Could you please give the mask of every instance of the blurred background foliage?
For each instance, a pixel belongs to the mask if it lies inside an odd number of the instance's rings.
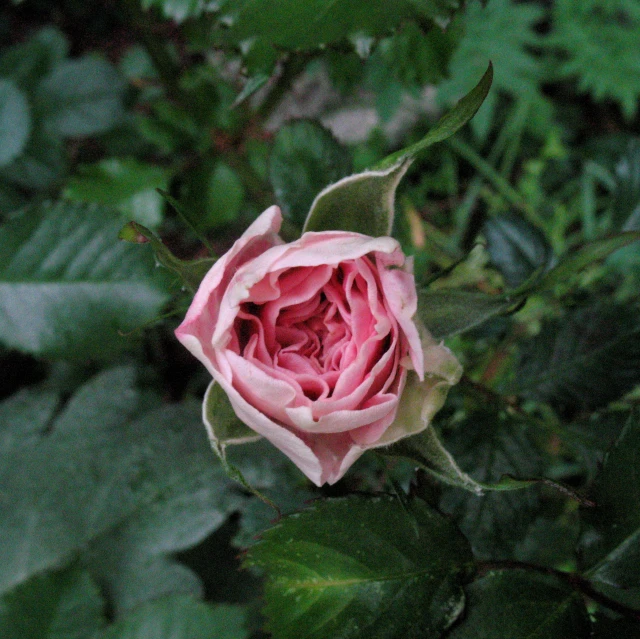
[[[274,522],[274,511],[227,478],[207,444],[198,406],[209,376],[172,337],[191,296],[167,269],[158,268],[151,247],[119,242],[118,230],[131,219],[151,229],[182,260],[220,256],[265,207],[278,202],[286,216],[285,236],[295,238],[315,196],[323,187],[417,140],[479,79],[491,59],[495,69],[494,88],[469,127],[416,160],[397,192],[394,234],[414,258],[417,282],[439,292],[454,288],[493,294],[516,288],[588,243],[640,227],[640,4],[635,0],[369,0],[280,0],[100,0],[22,0],[0,9],[0,455],[0,635],[4,638],[239,638],[265,636],[260,612],[264,572],[269,573],[269,544],[262,569],[239,570],[238,553]],[[229,453],[246,479],[288,513],[315,498],[408,488],[453,517],[480,562],[518,562],[591,579],[588,615],[581,598],[569,601],[564,582],[502,573],[474,581],[468,593],[468,619],[450,635],[462,639],[493,618],[495,637],[529,637],[517,617],[495,620],[492,610],[510,593],[526,609],[528,588],[547,615],[561,615],[548,637],[640,637],[630,610],[640,610],[640,487],[637,476],[640,384],[640,244],[636,242],[585,268],[570,272],[548,292],[446,341],[465,365],[465,374],[437,421],[438,429],[462,468],[478,481],[497,481],[504,474],[555,479],[605,504],[596,513],[546,486],[482,497],[433,485],[408,464],[367,456],[335,487],[315,489],[278,452],[260,442]],[[309,526],[341,525],[339,519],[312,513]],[[273,624],[274,637],[299,637],[290,626]],[[267,614],[286,609],[276,594],[268,595]],[[344,637],[374,637],[364,627]],[[444,620],[429,636],[444,636]],[[623,543],[622,559],[609,557]]]

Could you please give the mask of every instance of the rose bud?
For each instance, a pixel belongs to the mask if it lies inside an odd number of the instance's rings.
[[[390,237],[372,237],[344,231],[308,232],[292,243],[284,243],[278,234],[282,220],[280,210],[274,206],[262,213],[224,256],[219,259],[203,279],[186,316],[176,331],[177,338],[202,362],[227,395],[239,419],[286,454],[312,482],[318,485],[336,483],[365,450],[390,444],[426,428],[433,414],[442,406],[448,388],[459,380],[461,366],[447,348],[436,342],[416,320],[417,296],[411,261],[404,256],[397,241]]]

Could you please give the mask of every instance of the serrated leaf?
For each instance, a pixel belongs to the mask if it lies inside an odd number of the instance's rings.
[[[567,255],[562,257],[557,265],[545,274],[532,282],[526,282],[510,294],[514,295],[532,292],[541,293],[549,290],[559,283],[566,282],[575,273],[596,262],[603,260],[619,249],[634,243],[640,241],[640,231],[629,231],[606,238],[588,243]]]
[[[421,290],[418,295],[418,315],[435,339],[443,339],[469,330],[496,316],[502,315],[517,309],[523,298],[512,298],[507,295],[491,295],[477,291],[467,291],[458,289],[432,291],[428,290]]]
[[[181,549],[204,537],[222,523],[229,512],[237,507],[238,495],[233,492],[220,467],[212,463],[211,452],[201,427],[198,406],[193,404],[162,406],[149,411],[132,390],[130,373],[126,369],[107,372],[91,380],[77,392],[49,428],[46,436],[0,451],[0,527],[3,531],[3,542],[0,548],[0,592],[5,592],[41,571],[65,564],[95,542],[112,534],[119,542],[111,541],[111,548],[134,557],[142,555],[148,559]],[[115,591],[117,584],[113,580],[108,586]],[[119,570],[116,561],[111,574]],[[110,397],[111,407],[105,406]]]
[[[637,472],[640,467],[640,419],[637,414],[632,414],[618,440],[606,455],[602,470],[596,480],[593,492],[597,507],[585,513],[585,520],[593,525],[598,536],[587,548],[590,579],[621,588],[640,588],[640,479]]]
[[[569,310],[563,318],[544,322],[538,336],[521,343],[515,386],[516,390],[525,396],[540,401],[548,402],[557,407],[572,410],[591,410],[604,406],[609,402],[620,397],[640,381],[640,317],[636,304],[623,306],[601,302]]]
[[[5,639],[93,639],[105,624],[104,613],[105,604],[96,585],[87,572],[76,568],[60,572],[36,576],[0,598],[0,635]]]
[[[637,112],[637,102],[640,95],[639,64],[633,53],[640,45],[640,10],[635,2],[615,3],[602,0],[581,3],[577,6],[570,0],[559,0],[553,4],[553,29],[549,36],[549,44],[562,50],[563,55],[559,65],[558,74],[562,77],[577,77],[581,91],[588,91],[596,101],[612,99],[618,102],[628,120]]]
[[[457,462],[474,480],[482,485],[499,483],[504,476],[518,477],[523,479],[541,477],[545,469],[544,460],[533,439],[533,435],[524,424],[506,415],[492,412],[477,412],[471,414],[448,434],[446,442]],[[472,544],[475,552],[482,557],[507,558],[520,540],[524,538],[538,510],[539,490],[534,482],[529,488],[515,492],[491,491],[479,498],[469,492],[453,488],[444,491],[440,505],[445,512],[451,513]]]
[[[465,619],[448,635],[449,639],[506,639],[588,639],[591,635],[591,626],[588,614],[581,597],[566,584],[550,576],[517,570],[504,570],[491,572],[467,587],[468,601]]]
[[[226,28],[216,30],[213,35],[220,44],[234,45],[252,38],[266,41],[281,49],[313,49],[339,41],[350,36],[373,37],[388,34],[404,20],[413,19],[424,20],[449,18],[453,9],[449,3],[445,4],[440,0],[426,0],[419,2],[412,0],[370,0],[366,5],[356,0],[315,0],[304,2],[293,0],[282,0],[276,4],[263,0],[228,0],[222,6],[218,18],[219,24],[224,24]],[[180,1],[183,5],[189,0],[145,0],[149,3],[163,4]]]
[[[125,219],[130,219],[153,228],[157,227],[162,222],[164,201],[156,189],[166,189],[169,175],[167,170],[155,165],[142,163],[133,158],[109,158],[94,164],[78,166],[74,175],[68,181],[62,196],[75,201],[93,202],[118,209]]]
[[[38,110],[42,115],[44,127],[50,135],[73,136],[85,136],[103,133],[117,124],[121,119],[124,113],[123,99],[126,86],[121,76],[111,64],[102,58],[86,56],[75,60],[66,60],[57,65],[53,70],[38,86],[35,98]]]
[[[329,186],[319,193],[311,205],[303,231],[340,230],[358,232],[375,237],[389,235],[393,225],[395,192],[401,179],[417,155],[430,146],[451,136],[472,118],[489,91],[493,72],[491,64],[476,87],[436,124],[422,140],[387,157],[375,166],[373,170],[349,176]]]
[[[370,637],[404,637],[408,639],[438,636],[463,612],[464,596],[461,587],[472,569],[473,561],[467,541],[447,519],[418,499],[410,500],[408,509],[397,497],[351,497],[317,502],[305,511],[287,517],[263,535],[263,539],[247,551],[246,564],[264,568],[267,576],[265,591],[268,628],[275,639],[326,639],[350,639]]]
[[[118,242],[119,216],[111,210],[88,205],[57,203],[38,206],[15,216],[0,229],[0,340],[11,347],[44,357],[84,358],[89,357],[111,357],[130,343],[121,335],[142,325],[156,316],[167,299],[166,283],[155,268],[153,257],[136,248]]]
[[[317,122],[302,120],[286,124],[277,132],[269,162],[269,177],[275,196],[285,215],[290,216],[294,222],[301,227],[317,194],[325,187],[348,175],[351,170],[351,158],[347,150],[339,144],[330,132]]]
[[[7,165],[22,152],[26,144],[31,128],[30,112],[27,99],[17,86],[10,80],[0,78],[0,167]]]
[[[239,606],[224,604],[210,605],[182,595],[162,598],[144,605],[112,625],[101,635],[99,639],[201,639],[205,638],[226,639],[248,639],[249,633],[245,628],[245,611]]]
[[[553,263],[553,252],[543,232],[519,215],[512,213],[506,213],[490,218],[484,226],[483,233],[487,241],[487,249],[493,263],[501,272],[509,288],[514,288],[522,284],[538,270],[546,271]]]

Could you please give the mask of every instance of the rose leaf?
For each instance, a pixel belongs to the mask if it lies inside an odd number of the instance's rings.
[[[584,548],[585,564],[592,566],[586,574],[593,580],[620,588],[640,588],[640,483],[638,473],[640,466],[640,418],[632,413],[617,441],[605,456],[603,468],[596,480],[593,494],[597,507],[584,512],[585,521],[594,527],[597,534]]]
[[[152,601],[136,609],[126,616],[119,619],[102,634],[100,639],[145,639],[153,637],[165,639],[200,639],[207,637],[218,639],[247,639],[250,633],[246,628],[246,614],[241,606],[228,604],[208,604],[183,595],[176,595]]]
[[[152,255],[115,241],[120,225],[118,214],[110,209],[89,205],[61,202],[54,204],[37,205],[11,218],[0,230],[0,340],[10,347],[42,357],[85,358],[92,357],[109,358],[131,345],[132,339],[123,336],[156,317],[168,298],[167,281],[155,267]]]
[[[467,541],[452,523],[420,499],[401,500],[390,496],[352,496],[316,502],[306,510],[283,518],[279,524],[264,533],[262,540],[249,549],[246,556],[246,565],[260,567],[266,572],[265,607],[269,630],[275,639],[322,639],[339,636],[343,639],[399,636],[410,638],[438,636],[458,618],[464,606],[463,585],[473,570],[473,558]]]
[[[470,639],[478,637],[485,639],[559,639],[588,639],[591,635],[591,625],[587,611],[581,597],[567,585],[553,577],[519,570],[492,571],[466,588],[468,599],[465,619],[448,635],[449,639]]]
[[[31,637],[42,639],[91,639],[99,633],[104,625],[104,603],[98,587],[87,571],[73,567],[67,570],[35,576],[0,598],[0,635],[5,639],[23,639]]]

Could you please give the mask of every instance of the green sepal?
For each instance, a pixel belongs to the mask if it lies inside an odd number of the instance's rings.
[[[419,141],[388,156],[374,166],[374,170],[382,170],[400,163],[411,162],[425,149],[434,144],[445,140],[453,135],[468,122],[472,119],[488,95],[493,79],[493,67],[490,62],[487,70],[476,86],[456,104],[454,108],[442,117],[432,129]]]
[[[441,339],[455,335],[471,329],[494,317],[518,310],[525,299],[524,295],[512,297],[508,295],[491,295],[476,291],[468,291],[457,289],[448,290],[421,291],[418,296],[418,315],[435,339]]]
[[[496,483],[478,482],[460,468],[451,454],[442,444],[433,426],[430,426],[418,434],[398,441],[386,448],[378,449],[381,454],[393,457],[400,457],[410,460],[436,478],[446,484],[467,490],[479,496],[483,495],[486,491],[508,491],[522,489],[540,483],[547,485],[574,499],[585,506],[594,506],[593,502],[586,499],[568,487],[546,478],[518,478],[505,473]]]
[[[131,221],[120,230],[118,237],[124,241],[141,244],[149,243],[158,262],[163,266],[178,275],[184,286],[191,292],[195,292],[203,278],[216,261],[213,257],[190,261],[182,260],[176,257],[152,231],[137,222]]]
[[[400,181],[417,155],[431,145],[446,139],[456,132],[473,117],[484,100],[491,86],[493,71],[491,64],[477,86],[437,123],[435,127],[420,141],[385,158],[370,170],[343,178],[320,192],[313,202],[303,228],[304,232],[330,231],[335,230],[356,232],[375,237],[390,235],[393,223],[395,192]]]
[[[280,510],[273,501],[260,492],[247,481],[240,470],[228,461],[225,450],[227,446],[254,442],[260,440],[261,436],[244,424],[236,415],[227,396],[221,386],[212,381],[206,391],[203,402],[203,421],[207,431],[211,447],[219,458],[228,477],[242,485],[248,491],[272,508],[279,514]]]

